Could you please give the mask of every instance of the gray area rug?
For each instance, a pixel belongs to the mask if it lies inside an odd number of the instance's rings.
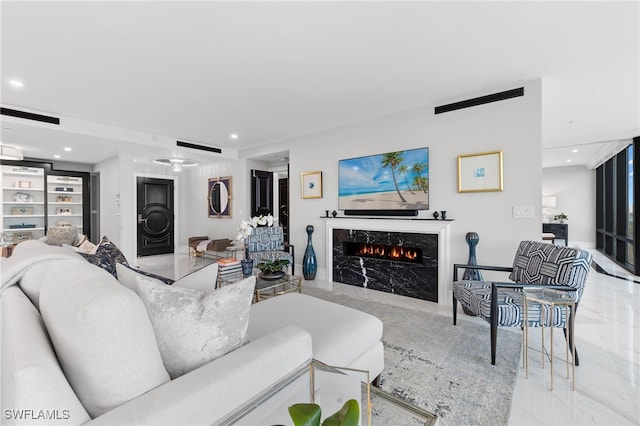
[[[304,288],[303,293],[367,312],[379,318],[384,324],[383,341],[385,353],[385,368],[381,376],[381,389],[438,415],[438,425],[504,425],[508,423],[512,396],[521,357],[521,335],[505,330],[498,330],[497,357],[495,367],[490,364],[490,347],[489,326],[459,320],[457,326],[453,326],[451,317],[426,313],[371,301],[357,299],[314,288]],[[374,417],[374,424],[386,424],[381,421],[376,422]],[[400,425],[396,417],[393,425]]]

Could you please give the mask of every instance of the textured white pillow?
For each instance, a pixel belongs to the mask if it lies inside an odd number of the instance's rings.
[[[215,289],[218,275],[218,263],[213,263],[189,274],[179,279],[173,283],[174,286],[179,287],[202,291],[212,291]]]
[[[211,292],[203,292],[195,290],[164,285],[155,280],[140,275],[136,277],[138,292],[145,305],[155,332],[158,345],[165,367],[172,379],[178,377],[207,363],[237,348],[246,343],[250,307],[255,286],[255,277],[251,277]]]
[[[49,263],[48,274],[41,287],[39,302],[40,310],[48,332],[66,377],[88,413],[94,418],[168,381],[169,377],[163,365],[151,324],[144,305],[136,294],[118,283],[113,277],[80,258]]]

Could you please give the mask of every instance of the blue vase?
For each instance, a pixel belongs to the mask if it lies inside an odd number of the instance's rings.
[[[306,231],[308,235],[308,241],[305,252],[303,258],[302,264],[303,274],[305,280],[314,280],[317,272],[317,260],[314,249],[312,245],[312,234],[315,228],[311,225],[306,226]]]
[[[469,247],[469,258],[467,264],[470,265],[477,265],[476,252],[476,247],[479,241],[479,235],[474,232],[467,233],[465,238],[467,243]],[[483,281],[483,277],[479,269],[466,269],[462,279],[464,280],[468,280]]]

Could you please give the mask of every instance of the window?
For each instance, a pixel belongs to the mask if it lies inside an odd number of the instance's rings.
[[[638,216],[635,210],[634,201],[638,196],[639,186],[634,177],[635,166],[638,162],[638,146],[640,142],[640,138],[635,138],[633,143],[624,150],[597,168],[596,175],[596,248],[605,255],[636,275],[640,274],[640,263],[638,259],[638,251],[635,244],[639,237],[636,224],[638,220]]]

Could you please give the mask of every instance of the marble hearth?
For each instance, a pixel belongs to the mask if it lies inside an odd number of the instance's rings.
[[[342,218],[326,218],[326,246],[327,272],[334,282],[342,282],[348,284],[436,302],[440,304],[451,304],[451,296],[447,290],[451,275],[451,265],[449,251],[449,228],[452,222],[422,219],[369,218],[346,217]],[[419,259],[389,259],[389,250],[410,252],[412,257],[416,252]],[[366,254],[348,253],[344,250],[353,250],[349,245],[367,243]],[[383,254],[378,258],[369,254]]]

